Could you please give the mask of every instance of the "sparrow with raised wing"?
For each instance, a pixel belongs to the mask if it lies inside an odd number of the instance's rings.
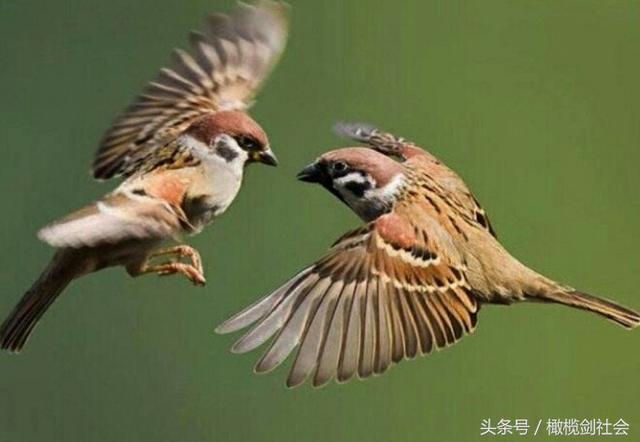
[[[176,49],[172,68],[164,68],[107,132],[96,155],[93,170],[94,177],[100,180],[120,176],[126,179],[117,189],[100,200],[44,228],[38,235],[42,240],[58,249],[48,266],[0,327],[0,346],[15,353],[21,350],[37,322],[66,286],[74,279],[106,267],[124,266],[130,275],[135,276],[153,273],[161,275],[182,274],[197,285],[205,283],[199,252],[185,245],[164,249],[158,249],[167,240],[179,240],[181,235],[198,233],[228,208],[239,191],[246,165],[255,161],[274,166],[276,161],[265,132],[245,111],[251,106],[254,96],[284,50],[288,25],[288,6],[279,2],[264,0],[252,5],[240,4],[231,15],[214,14],[209,17],[203,31],[191,33],[192,54]],[[170,261],[152,264],[150,258],[168,256]]]
[[[324,154],[298,174],[299,180],[321,184],[354,211],[366,224],[342,236],[323,258],[303,270],[283,286],[231,318],[216,329],[220,333],[228,333],[254,325],[233,347],[234,352],[243,353],[256,348],[272,338],[271,345],[256,365],[256,372],[266,372],[281,364],[294,349],[298,348],[287,382],[287,386],[297,386],[311,376],[316,387],[334,378],[341,383],[357,376],[363,378],[382,373],[395,363],[451,345],[475,329],[481,304],[510,304],[526,301],[556,303],[596,313],[628,329],[640,325],[640,314],[606,299],[581,292],[536,273],[511,256],[499,242],[486,214],[460,177],[434,157],[411,142],[367,125],[338,125],[339,132],[369,146],[338,149]]]

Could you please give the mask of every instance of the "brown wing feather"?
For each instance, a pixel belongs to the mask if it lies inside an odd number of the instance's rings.
[[[375,150],[388,156],[392,156],[400,159],[404,161],[415,156],[425,156],[434,159],[429,153],[421,149],[414,143],[402,137],[384,131],[371,125],[364,123],[350,123],[340,122],[335,125],[334,129],[337,134],[366,144]]]
[[[193,55],[181,50],[174,51],[174,59],[171,67],[162,69],[157,79],[151,83],[104,135],[93,164],[94,178],[105,179],[120,175],[127,176],[134,172],[140,157],[170,142],[197,120],[207,114],[221,110],[239,110],[248,108],[255,94],[275,64],[284,49],[286,40],[288,7],[283,3],[265,0],[254,5],[240,4],[230,16],[218,14],[210,16],[202,33],[192,32],[191,39]]]
[[[431,154],[412,142],[402,137],[384,131],[366,123],[339,123],[335,126],[335,130],[338,134],[366,144],[375,150],[385,155],[406,161],[409,166],[416,166],[420,173],[430,178],[431,185],[439,185],[441,194],[445,194],[464,211],[469,220],[487,230],[492,236],[497,237],[496,233],[486,213],[460,177]]]
[[[93,247],[104,244],[112,244],[127,240],[166,239],[177,235],[189,224],[180,207],[168,204],[165,200],[148,195],[137,195],[127,192],[116,191],[98,202],[85,207],[57,221],[42,229],[37,236],[50,245],[59,248],[68,248]]]
[[[228,333],[255,323],[254,327],[234,345],[234,351],[243,352],[253,349],[275,336],[269,348],[256,366],[256,372],[273,370],[298,346],[298,351],[287,382],[289,386],[296,386],[312,375],[314,385],[323,385],[333,378],[342,383],[356,376],[363,378],[385,371],[394,363],[450,345],[474,330],[479,306],[465,278],[464,267],[451,261],[435,240],[425,235],[414,235],[413,226],[397,215],[390,214],[343,237],[326,256],[291,280],[282,288],[225,322],[216,330],[220,333]]]

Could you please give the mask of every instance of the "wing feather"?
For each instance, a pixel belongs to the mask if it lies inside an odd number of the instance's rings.
[[[361,338],[362,316],[362,301],[366,287],[364,281],[357,283],[353,296],[345,302],[349,304],[349,311],[347,314],[348,320],[345,326],[346,328],[344,336],[343,350],[339,364],[337,379],[341,382],[345,382],[352,378],[357,372],[359,362]]]
[[[274,309],[293,287],[299,284],[309,273],[312,269],[308,268],[299,273],[286,284],[267,296],[254,303],[235,315],[220,326],[216,328],[216,332],[221,334],[233,332],[244,328],[252,324]]]
[[[414,359],[418,354],[419,345],[418,342],[418,336],[419,334],[417,328],[416,321],[409,306],[410,300],[406,299],[410,296],[407,292],[399,290],[397,294],[398,301],[397,305],[405,339],[404,345],[405,349],[404,357],[408,359]]]
[[[362,346],[358,374],[360,378],[367,378],[373,374],[376,355],[377,335],[378,328],[376,320],[375,304],[376,302],[375,298],[377,294],[377,287],[374,279],[367,282],[363,298],[361,302],[364,310],[362,316]]]
[[[425,313],[420,300],[420,295],[418,296],[412,296],[407,300],[411,303],[411,307],[414,317],[416,320],[416,325],[418,330],[419,342],[419,346],[421,354],[426,354],[430,353],[433,347],[433,340],[429,320]]]
[[[315,284],[318,279],[318,275],[312,274],[299,284],[289,291],[282,301],[269,312],[264,319],[261,319],[259,323],[233,346],[232,350],[237,353],[243,353],[254,349],[261,345],[277,333],[286,322],[301,294],[305,294],[305,289]]]
[[[461,178],[453,171],[440,162],[431,154],[421,148],[411,141],[397,135],[382,130],[366,123],[355,123],[339,122],[334,126],[334,130],[338,135],[349,138],[367,145],[371,148],[387,156],[397,158],[408,164],[419,165],[421,169],[427,170],[431,176],[439,175],[438,183],[445,185],[443,189],[458,206],[456,209],[461,209],[470,222],[488,231],[492,236],[497,237],[496,233],[486,213]],[[430,167],[431,163],[438,167]]]
[[[73,248],[88,247],[116,243],[130,239],[164,239],[177,235],[188,222],[181,209],[173,206],[162,200],[149,196],[132,195],[126,192],[117,192],[107,196],[102,200],[85,207],[43,228],[38,234],[39,238],[54,247],[61,248],[69,247]]]
[[[249,108],[255,95],[283,52],[285,46],[288,26],[288,8],[284,3],[268,0],[261,0],[255,5],[240,4],[230,16],[216,14],[209,17],[203,31],[190,33],[192,53],[179,49],[174,50],[171,65],[161,69],[157,77],[114,123],[104,136],[96,155],[93,166],[94,178],[105,179],[121,175],[128,176],[135,172],[139,159],[172,141],[198,119],[211,113],[223,110],[243,110]]]
[[[256,325],[232,349],[241,352],[252,350],[275,335],[269,348],[257,364],[256,370],[260,372],[272,370],[279,365],[298,347],[297,353],[287,380],[287,386],[298,386],[313,374],[313,386],[324,385],[332,379],[343,383],[355,377],[364,378],[386,371],[392,364],[451,345],[474,330],[478,305],[466,282],[464,268],[457,268],[435,241],[436,235],[416,235],[412,244],[404,237],[389,237],[391,230],[378,228],[381,219],[342,237],[323,258],[268,297],[222,324],[217,331],[230,332],[255,321]]]
[[[343,283],[339,281],[333,283],[322,300],[312,319],[301,344],[293,366],[287,381],[287,386],[292,387],[299,385],[305,381],[312,373],[315,370],[317,361],[319,357],[329,323],[336,306],[337,300],[343,288]]]
[[[352,281],[344,286],[338,300],[336,307],[331,316],[331,320],[328,327],[326,337],[323,343],[321,354],[317,362],[317,368],[314,375],[313,384],[316,386],[324,385],[336,376],[336,368],[339,362],[343,339],[345,317],[348,311],[347,306],[353,294],[355,283]]]
[[[256,372],[267,372],[280,365],[299,343],[303,335],[306,324],[318,305],[331,283],[330,279],[325,278],[319,281],[308,290],[300,297],[304,297],[292,312],[285,325],[281,330],[269,349],[260,360],[256,366]]]
[[[376,374],[384,373],[391,364],[392,339],[393,335],[388,300],[388,296],[384,296],[379,293],[377,294],[378,308],[378,339],[377,358],[375,362],[374,370]],[[376,285],[380,292],[385,290],[384,284],[380,282],[378,276],[371,279]]]
[[[402,360],[405,355],[406,342],[407,340],[405,334],[404,327],[398,306],[400,302],[399,296],[400,295],[393,283],[389,282],[387,285],[387,297],[392,319],[392,362],[396,363]]]

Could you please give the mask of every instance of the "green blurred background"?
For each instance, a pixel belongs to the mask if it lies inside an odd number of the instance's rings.
[[[288,51],[258,100],[253,114],[268,130],[282,167],[251,167],[238,200],[216,225],[188,241],[202,252],[209,283],[205,289],[193,288],[182,277],[129,279],[121,269],[110,269],[75,282],[44,319],[21,356],[0,355],[0,441],[346,441],[478,441],[481,419],[622,418],[631,424],[630,440],[640,440],[640,332],[631,333],[591,315],[551,306],[485,307],[476,334],[448,350],[397,366],[381,378],[315,390],[308,386],[293,390],[284,389],[285,368],[261,377],[251,373],[258,354],[235,356],[227,351],[235,337],[214,335],[213,327],[320,255],[334,239],[360,221],[324,190],[294,181],[296,171],[328,148],[346,144],[328,131],[336,119],[368,120],[421,143],[463,176],[490,214],[503,243],[517,256],[542,273],[640,309],[639,163],[640,159],[640,2],[627,0],[468,1],[294,0],[292,34]],[[109,191],[116,183],[94,183],[87,173],[97,141],[112,119],[168,59],[169,49],[186,44],[186,31],[199,25],[206,12],[230,9],[234,2],[217,0],[1,1],[0,143],[4,156],[0,190],[5,207],[0,238],[0,312],[4,317],[52,254],[34,235],[43,224]]]

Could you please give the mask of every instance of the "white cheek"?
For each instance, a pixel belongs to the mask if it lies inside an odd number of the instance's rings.
[[[365,191],[364,196],[365,199],[376,199],[385,200],[392,199],[396,194],[402,185],[403,185],[404,179],[403,175],[399,174],[393,178],[383,187],[379,188],[375,188],[375,184],[370,190]]]
[[[210,177],[215,181],[219,181],[214,187],[223,192],[227,185],[236,186],[243,176],[244,166],[247,160],[248,156],[247,152],[240,148],[234,137],[224,134],[216,137],[209,145],[189,135],[184,135],[181,141],[186,147],[190,149],[191,153],[204,164],[209,173]],[[226,152],[221,152],[218,148],[226,149]],[[226,153],[226,156],[220,155]]]
[[[375,186],[375,182],[373,179],[369,179],[361,174],[357,172],[353,172],[348,174],[334,180],[334,185],[338,188],[345,188],[346,184],[352,182],[360,183],[364,183],[368,181],[372,181],[372,186]]]
[[[195,138],[190,135],[185,135],[181,137],[181,142],[194,153],[199,157],[204,155],[208,152],[209,148],[207,144]]]
[[[196,158],[209,162],[215,162],[226,163],[235,165],[237,164],[244,165],[248,157],[247,152],[240,147],[234,138],[226,134],[221,134],[214,139],[210,145],[189,135],[183,136],[182,143],[189,148]],[[226,150],[226,158],[222,155],[218,148]]]

